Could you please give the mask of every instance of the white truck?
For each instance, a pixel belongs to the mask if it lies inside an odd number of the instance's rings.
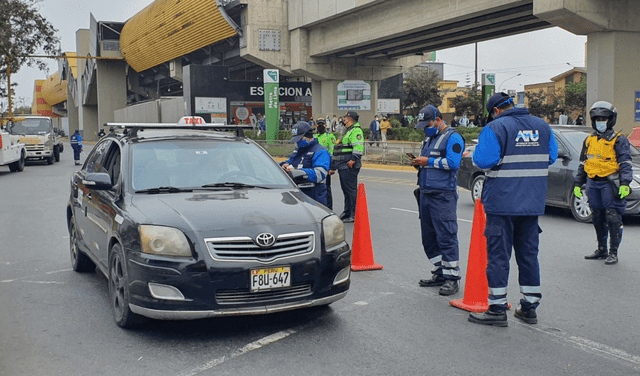
[[[60,130],[55,126],[51,117],[32,115],[21,115],[15,117],[8,123],[7,128],[13,142],[25,144],[27,155],[27,160],[44,160],[50,165],[56,162],[60,161],[60,154],[64,149]]]
[[[8,165],[11,172],[20,172],[24,170],[25,162],[27,154],[24,144],[13,142],[11,136],[4,128],[0,128],[0,166]]]

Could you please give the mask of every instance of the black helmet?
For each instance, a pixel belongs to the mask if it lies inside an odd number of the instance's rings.
[[[512,98],[507,94],[503,92],[499,92],[490,97],[487,102],[486,107],[488,112],[487,123],[493,120],[492,112],[493,108],[502,106],[504,104],[509,102],[513,103]]]
[[[595,118],[601,117],[607,118],[607,130],[612,129],[616,123],[617,117],[617,111],[615,107],[611,103],[604,101],[598,101],[593,104],[590,110],[590,114],[592,129],[596,130]]]

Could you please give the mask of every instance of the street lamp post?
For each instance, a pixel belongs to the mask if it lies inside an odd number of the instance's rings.
[[[498,89],[498,92],[502,91],[501,90],[502,85],[509,80],[519,76],[522,74],[520,73],[518,73],[518,74],[509,78],[502,82]]]

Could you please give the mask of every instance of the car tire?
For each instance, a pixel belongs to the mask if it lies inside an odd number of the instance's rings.
[[[55,162],[55,158],[53,154],[52,155],[46,158],[46,161],[48,165],[51,165]]]
[[[471,199],[474,204],[477,199],[481,198],[485,176],[483,175],[479,175],[474,178],[474,179],[472,183],[470,191],[471,191]]]
[[[21,172],[24,170],[26,158],[26,153],[23,151],[19,160],[8,165],[11,172]]]
[[[571,193],[570,204],[572,214],[577,221],[584,223],[592,223],[592,212],[588,202],[588,198],[584,190],[581,198],[576,197],[574,193]]]
[[[113,310],[114,318],[118,326],[125,328],[133,328],[141,322],[141,316],[132,312],[129,306],[130,298],[130,288],[126,261],[120,244],[116,243],[111,249],[109,260],[109,292],[110,302]]]
[[[54,154],[55,162],[60,162],[60,150],[58,146],[54,146]]]
[[[69,227],[70,251],[71,263],[73,270],[80,273],[89,272],[93,272],[95,269],[95,265],[93,262],[86,254],[79,250],[78,244],[78,240],[75,221],[73,217],[70,222]]]

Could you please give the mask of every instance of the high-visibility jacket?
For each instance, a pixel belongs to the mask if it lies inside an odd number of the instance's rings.
[[[610,140],[603,138],[599,138],[595,135],[591,135],[586,139],[585,144],[587,148],[586,157],[587,158],[584,164],[584,169],[590,179],[597,176],[601,177],[605,177],[618,171],[620,167],[618,163],[616,153],[614,147],[615,143],[619,136],[619,132],[615,137]]]
[[[427,137],[423,142],[421,156],[429,158],[429,165],[419,167],[418,177],[420,187],[426,189],[436,189],[441,190],[456,191],[457,187],[457,174],[464,148],[464,139],[452,128],[448,127],[439,134],[433,137]],[[457,143],[458,147],[454,147]]]
[[[362,130],[358,122],[347,129],[345,135],[334,148],[333,156],[335,161],[336,169],[348,169],[347,163],[351,160],[356,162],[353,167],[357,168],[361,167],[361,161],[364,151],[364,138]]]
[[[316,134],[313,136],[318,139],[319,144],[323,146],[328,150],[331,155],[333,155],[334,149],[334,147],[336,143],[336,137],[332,133],[326,132],[320,135]]]

